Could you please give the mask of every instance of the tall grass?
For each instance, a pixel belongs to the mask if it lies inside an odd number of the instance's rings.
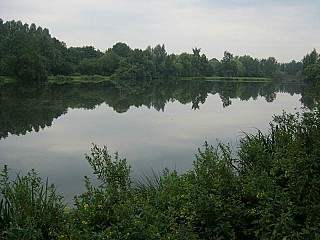
[[[32,170],[24,176],[17,174],[14,180],[10,180],[7,166],[4,166],[1,174],[0,189],[2,197],[0,204],[0,222],[1,236],[6,239],[44,239],[55,236],[55,234],[59,231],[62,221],[64,204],[62,202],[62,196],[56,194],[56,189],[53,184],[49,184],[48,178],[44,183],[34,170]]]
[[[2,239],[218,239],[320,239],[320,113],[315,111],[302,114],[284,114],[275,116],[268,133],[244,134],[235,158],[231,147],[220,143],[216,148],[206,142],[196,155],[193,169],[182,174],[166,169],[160,174],[153,171],[144,173],[141,179],[135,182],[130,177],[130,168],[125,159],[120,158],[118,154],[111,156],[105,146],[101,148],[94,144],[86,158],[100,182],[98,188],[92,185],[89,178],[85,177],[86,192],[75,198],[73,209],[65,209],[61,196],[56,194],[54,185],[42,181],[32,169],[26,176],[17,175],[13,181],[9,179],[8,169],[5,165],[1,175],[0,188],[2,196],[0,207],[0,232]]]
[[[159,189],[159,185],[161,178],[161,173],[159,172],[157,172],[153,169],[151,169],[148,171],[143,172],[140,176],[135,178],[133,181],[133,187],[139,191],[144,192],[145,192],[148,190],[156,191]]]

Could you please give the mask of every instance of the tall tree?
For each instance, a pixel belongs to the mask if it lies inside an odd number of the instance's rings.
[[[212,74],[210,75],[216,76],[220,75],[221,69],[220,71],[221,65],[220,61],[216,58],[213,58],[209,60],[209,65],[210,63],[212,70]]]
[[[158,43],[152,50],[152,54],[153,62],[156,67],[157,71],[160,75],[163,75],[165,71],[164,67],[167,55],[164,44],[160,45]]]
[[[277,76],[278,72],[278,66],[277,61],[274,57],[270,57],[267,59],[262,59],[260,62],[262,72],[265,77],[269,77],[273,78]]]
[[[193,48],[192,51],[193,51],[192,60],[192,70],[193,74],[191,75],[195,76],[199,76],[200,74],[200,61],[201,55],[200,57],[201,48]]]
[[[45,28],[37,27],[34,23],[29,26],[28,24],[24,24],[20,21],[9,21],[4,23],[1,19],[0,30],[0,49],[1,53],[0,66],[0,73],[3,74],[12,76],[24,81],[41,81],[46,80],[48,74],[67,74],[72,72],[71,65],[66,62],[66,53],[67,49],[65,44],[50,36],[49,30]]]
[[[187,53],[181,53],[178,58],[178,64],[180,67],[180,69],[179,76],[184,77],[192,76],[192,58],[193,58],[191,54]]]
[[[226,51],[225,50],[223,60],[222,58],[221,63],[220,72],[221,76],[227,77],[231,77],[242,76],[244,71],[244,68],[241,62],[236,58],[230,52]]]
[[[261,77],[262,75],[260,67],[260,64],[258,59],[253,59],[251,56],[247,55],[243,55],[245,56],[240,56],[238,59],[242,64],[244,68],[244,71],[243,76],[248,77]]]
[[[317,52],[315,48],[310,54],[305,55],[302,61],[303,65],[303,75],[310,80],[313,79],[314,79],[319,76],[320,76],[320,56]]]
[[[109,49],[99,60],[99,62],[101,69],[103,75],[112,75],[119,66],[120,60],[120,59],[119,55],[115,53],[112,49]]]
[[[125,58],[129,57],[130,54],[132,50],[131,49],[127,44],[120,42],[116,43],[112,48],[112,50],[119,56]]]

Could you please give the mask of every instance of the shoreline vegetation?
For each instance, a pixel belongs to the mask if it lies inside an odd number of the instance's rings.
[[[109,76],[94,75],[90,76],[86,75],[74,76],[57,75],[59,76],[49,76],[47,82],[48,83],[64,84],[65,83],[98,83],[110,81],[114,80]],[[220,77],[214,76],[216,77],[177,77],[173,79],[175,80],[186,81],[207,81],[228,82],[270,82],[274,80],[270,78],[260,77]],[[4,76],[0,76],[0,85],[3,84],[15,83],[19,81],[18,80],[12,77]]]
[[[198,152],[191,170],[182,174],[164,169],[161,176],[153,172],[147,173],[140,181],[133,181],[130,177],[131,168],[123,158],[117,153],[112,157],[106,148],[93,145],[90,153],[85,156],[99,182],[99,186],[93,186],[88,177],[83,178],[86,190],[83,194],[74,198],[74,207],[68,208],[55,185],[41,179],[34,170],[23,176],[18,174],[15,179],[10,179],[8,166],[4,166],[0,179],[0,187],[2,198],[0,205],[0,239],[7,239],[192,239],[320,239],[320,201],[320,166],[319,162],[320,116],[319,110],[300,114],[282,114],[273,118],[268,133],[244,134],[236,152],[227,145],[219,143],[216,149],[207,143]]]
[[[238,82],[267,82],[274,81],[270,78],[262,77],[184,77],[179,79],[180,80],[188,80],[195,81],[193,80],[206,81],[213,81]]]
[[[119,42],[108,48],[104,52],[97,49],[93,46],[73,47],[67,47],[65,43],[51,36],[48,29],[37,26],[33,23],[31,25],[14,20],[5,22],[0,18],[0,49],[1,53],[0,64],[0,76],[9,76],[23,83],[52,81],[53,77],[66,76],[107,76],[118,81],[140,79],[149,80],[162,78],[185,79],[193,78],[213,81],[235,79],[243,81],[260,81],[267,78],[280,81],[302,80],[307,62],[306,56],[300,61],[293,60],[288,63],[280,63],[272,56],[260,59],[248,55],[236,56],[228,51],[224,51],[222,59],[213,58],[209,59],[201,52],[201,48],[193,47],[191,53],[184,52],[180,54],[168,53],[165,48],[164,44],[159,44],[153,47],[149,46],[144,49],[132,48],[125,43]],[[311,55],[316,54],[315,48]],[[76,77],[71,78],[77,81]]]
[[[14,77],[4,76],[0,76],[0,86],[4,84],[13,83],[17,82],[17,79],[13,78]]]
[[[110,76],[105,76],[97,75],[89,76],[85,75],[81,76],[66,76],[60,75],[58,76],[50,76],[48,79],[48,83],[55,83],[59,84],[68,83],[99,83],[103,82],[110,81]]]
[[[4,23],[0,18],[0,44],[2,56],[0,60],[0,77],[0,85],[12,82],[31,84],[41,82],[72,82],[77,83],[88,82],[117,81],[120,85],[136,84],[139,89],[139,80],[150,80],[171,77],[175,79],[217,81],[235,78],[239,81],[277,79],[287,79],[290,75],[307,82],[301,97],[312,107],[300,114],[285,114],[275,116],[267,133],[244,134],[235,153],[228,145],[219,143],[216,148],[206,143],[196,156],[192,170],[182,174],[165,169],[161,175],[146,173],[145,178],[134,182],[130,177],[131,167],[117,153],[111,157],[106,147],[92,146],[91,153],[86,154],[86,159],[100,182],[100,186],[93,186],[88,178],[84,176],[85,192],[74,198],[73,208],[69,209],[53,183],[40,178],[34,169],[25,175],[16,174],[14,179],[10,179],[11,174],[8,167],[4,166],[0,176],[0,239],[189,239],[193,240],[204,239],[320,239],[320,114],[319,109],[320,57],[315,49],[301,60],[279,65],[275,58],[257,59],[250,56],[235,56],[226,50],[222,60],[209,59],[196,48],[192,49],[193,53],[167,54],[164,45],[142,49],[132,49],[124,43],[118,43],[103,53],[92,46],[67,48],[65,44],[50,35],[49,30],[15,21]]]

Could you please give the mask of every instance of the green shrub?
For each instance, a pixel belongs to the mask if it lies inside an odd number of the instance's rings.
[[[285,114],[275,117],[268,135],[262,135],[260,132],[256,135],[248,135],[244,138],[239,152],[241,169],[240,173],[240,177],[242,188],[242,196],[247,203],[247,208],[252,216],[252,223],[250,227],[258,239],[281,239],[286,236],[289,239],[298,239],[302,238],[317,239],[320,233],[320,215],[318,210],[320,207],[319,201],[320,193],[320,164],[319,160],[320,152],[320,131],[319,112],[313,112],[302,115]]]
[[[194,168],[182,174],[164,169],[162,175],[157,175],[153,172],[145,175],[145,180],[134,184],[130,177],[131,167],[116,153],[112,158],[106,147],[100,148],[94,144],[86,158],[98,179],[100,184],[94,188],[89,179],[85,177],[86,192],[75,198],[74,208],[63,211],[63,205],[60,197],[56,195],[54,186],[50,187],[47,182],[43,185],[40,178],[32,171],[23,177],[18,176],[14,182],[9,181],[7,168],[5,167],[1,176],[1,192],[3,196],[0,208],[1,235],[4,239],[17,237],[23,239],[187,239],[320,239],[320,115],[318,111],[300,114],[284,114],[274,117],[267,135],[259,131],[255,134],[247,134],[241,139],[237,153],[233,153],[229,146],[220,143],[215,148],[205,142],[203,150],[199,150],[194,163]]]
[[[62,196],[56,194],[56,189],[53,184],[49,185],[48,178],[44,184],[41,178],[32,170],[24,176],[17,175],[13,182],[9,178],[9,174],[7,166],[4,166],[1,174],[0,189],[1,193],[0,216],[0,227],[1,237],[5,239],[43,239],[54,238],[60,230],[64,220],[63,213],[64,204],[62,202]]]

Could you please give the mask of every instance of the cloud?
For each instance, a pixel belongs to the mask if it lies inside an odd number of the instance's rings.
[[[138,0],[134,1],[124,0],[92,0],[88,1],[60,0],[53,1],[39,0],[32,1],[2,0],[0,4],[1,14],[5,21],[13,19],[29,23],[35,22],[36,24],[49,29],[52,35],[72,46],[92,45],[103,51],[120,41],[124,42],[135,48],[145,48],[149,45],[165,44],[167,51],[176,53],[191,52],[192,47],[200,47],[207,56],[221,58],[224,50],[228,50],[237,55],[249,54],[255,57],[263,57],[274,56],[281,61],[300,60],[306,53],[314,48],[320,48],[320,17],[318,13],[320,5],[317,1],[281,1],[277,0],[265,1],[259,1],[247,0],[239,2],[234,0],[219,1],[199,0],[180,0],[172,1]]]

